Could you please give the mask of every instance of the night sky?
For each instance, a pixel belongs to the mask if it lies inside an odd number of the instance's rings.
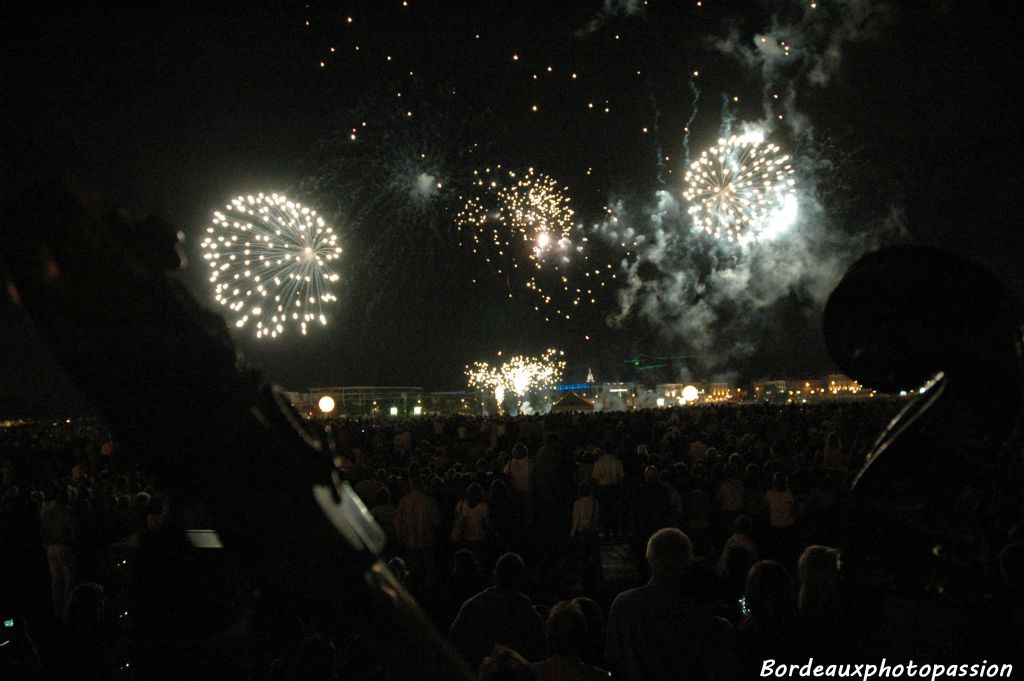
[[[819,331],[822,302],[850,262],[878,245],[910,241],[941,245],[985,263],[1019,298],[1024,290],[1024,195],[1021,9],[1011,3],[969,3],[637,1],[453,3],[382,0],[374,2],[114,6],[44,8],[6,18],[5,204],[36,179],[63,172],[80,175],[138,217],[157,213],[181,229],[190,262],[182,277],[203,301],[214,302],[199,244],[213,212],[239,194],[282,192],[318,210],[334,227],[344,248],[337,296],[327,327],[260,342],[240,333],[240,348],[277,382],[292,388],[337,384],[417,385],[436,390],[462,388],[464,365],[504,353],[565,349],[569,381],[582,380],[591,366],[598,379],[754,378],[822,374],[831,368]],[[592,263],[611,265],[617,279],[572,319],[546,321],[515,278],[501,276],[464,245],[454,217],[473,193],[473,172],[501,166],[521,173],[532,167],[566,187]],[[756,129],[793,158],[801,211],[791,230],[744,253],[692,231],[682,194],[686,162],[721,137]],[[0,345],[6,364],[0,392],[5,412],[30,404],[60,404],[65,388],[24,319],[4,301]],[[656,374],[639,375],[623,360],[638,354],[684,356]],[[422,196],[414,190],[423,175],[443,186]]]

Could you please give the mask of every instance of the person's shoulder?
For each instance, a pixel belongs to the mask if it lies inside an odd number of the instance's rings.
[[[493,592],[495,587],[488,587],[477,593],[465,600],[461,607],[461,611],[472,611],[478,609],[488,608],[494,598]]]
[[[581,673],[581,677],[587,681],[607,681],[611,676],[610,672],[601,668],[584,663],[582,663],[580,669]]]
[[[506,598],[518,608],[524,612],[528,612],[533,616],[540,617],[535,608],[532,600],[527,595],[520,591],[511,589],[498,589],[494,586],[489,589],[494,591],[496,595],[500,593],[502,597]]]
[[[635,603],[643,598],[649,590],[649,584],[629,589],[618,594],[613,600],[611,605],[611,609],[619,609],[627,607]]]
[[[548,678],[555,678],[558,666],[557,661],[554,657],[548,657],[550,658],[531,664],[531,666],[541,681],[543,681]]]
[[[720,616],[711,614],[708,618],[708,625],[711,630],[718,634],[732,634],[735,630],[733,624],[728,620]]]

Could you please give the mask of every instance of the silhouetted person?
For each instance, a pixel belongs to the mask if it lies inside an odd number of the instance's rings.
[[[724,576],[728,573],[727,564],[730,550],[734,547],[740,547],[747,550],[756,562],[758,554],[757,548],[752,538],[753,522],[749,516],[739,515],[733,523],[733,533],[726,542],[721,552],[717,567],[717,571],[720,576]]]
[[[486,581],[481,573],[479,561],[474,553],[467,549],[458,549],[452,559],[452,567],[447,584],[446,595],[440,621],[446,628],[450,628],[463,603],[486,587]]]
[[[60,627],[60,664],[59,677],[63,679],[107,679],[112,671],[111,657],[112,653],[111,642],[104,618],[104,589],[98,584],[86,582],[75,588],[68,601]]]
[[[489,518],[489,525],[493,552],[499,554],[518,547],[519,539],[519,523],[517,519],[516,507],[506,483],[499,478],[491,483],[488,494]]]
[[[550,658],[533,665],[540,681],[607,681],[608,672],[583,662],[581,656],[589,646],[587,620],[577,604],[562,601],[552,608],[547,620],[546,629]]]
[[[41,527],[42,543],[46,549],[51,579],[51,592],[54,614],[58,617],[62,616],[64,607],[71,595],[75,580],[74,543],[74,523],[71,509],[68,503],[68,492],[63,486],[59,491],[55,500],[43,508],[41,515]]]
[[[606,658],[622,678],[628,681],[657,681],[735,679],[738,667],[733,645],[732,626],[724,619],[714,616],[688,592],[687,571],[693,559],[692,543],[685,534],[675,528],[664,528],[653,534],[647,543],[646,558],[651,574],[649,584],[619,594],[613,602],[608,616]]]
[[[572,600],[573,605],[577,606],[583,614],[587,622],[588,632],[588,646],[581,655],[581,659],[589,664],[602,668],[606,667],[604,652],[605,642],[605,615],[600,605],[590,597],[578,597]]]
[[[751,567],[746,579],[745,604],[749,613],[741,622],[736,631],[737,645],[745,678],[758,678],[763,660],[774,659],[782,663],[796,662],[796,652],[799,633],[792,581],[781,564],[775,561],[760,561]]]
[[[559,447],[558,438],[555,433],[547,433],[544,439],[544,445],[538,449],[536,455],[534,492],[538,502],[542,504],[551,504],[564,503],[572,500],[574,492],[575,465],[571,455]]]
[[[433,584],[433,574],[436,555],[436,532],[441,519],[436,501],[425,492],[423,479],[417,477],[413,481],[411,491],[401,499],[395,514],[395,526],[400,541],[404,547],[406,560],[415,583],[424,590],[429,590]]]
[[[505,645],[522,654],[527,660],[537,661],[543,658],[546,646],[543,621],[534,610],[532,601],[520,591],[526,579],[526,569],[521,557],[508,552],[499,558],[494,569],[494,585],[469,599],[462,606],[451,628],[450,635],[453,646],[473,668],[477,667],[486,654],[497,644]]]
[[[806,548],[799,559],[799,589],[797,603],[803,638],[810,654],[823,659],[841,659],[845,650],[846,637],[845,614],[843,610],[840,588],[839,553],[835,548],[814,545]]]

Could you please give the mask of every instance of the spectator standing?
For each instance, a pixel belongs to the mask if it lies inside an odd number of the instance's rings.
[[[701,432],[698,438],[690,445],[688,454],[690,466],[692,467],[704,459],[708,449],[706,442],[709,438],[708,433]]]
[[[603,668],[606,667],[604,654],[605,638],[605,616],[601,607],[594,599],[587,597],[578,597],[573,599],[572,603],[580,609],[587,621],[588,641],[587,647],[581,655],[581,659],[591,665]]]
[[[607,681],[609,675],[607,671],[582,662],[581,655],[588,647],[588,633],[587,622],[583,613],[577,605],[564,601],[557,604],[552,608],[547,621],[546,630],[548,645],[551,655],[548,659],[533,665],[539,681]]]
[[[409,493],[402,498],[395,513],[395,526],[398,537],[405,551],[407,563],[412,576],[412,582],[421,589],[429,591],[433,585],[434,570],[436,557],[435,552],[437,539],[436,534],[441,518],[436,501],[425,492],[423,479],[415,478]]]
[[[520,543],[520,525],[517,517],[515,504],[503,479],[498,478],[493,480],[488,491],[489,525],[492,546],[492,550],[499,554],[518,547]]]
[[[51,579],[51,594],[54,613],[58,618],[62,617],[66,603],[70,599],[75,582],[74,543],[74,523],[66,488],[61,487],[53,500],[45,505],[40,515],[41,538],[46,551]]]
[[[648,542],[646,556],[652,577],[647,585],[621,593],[613,601],[608,617],[606,659],[625,681],[657,681],[735,679],[738,673],[738,665],[733,646],[732,625],[698,606],[687,588],[687,572],[693,558],[691,542],[685,534],[675,528],[664,528],[653,534]]]
[[[721,552],[717,566],[717,572],[720,576],[725,575],[728,555],[732,547],[739,547],[749,552],[756,562],[758,554],[756,545],[752,537],[753,527],[753,521],[749,516],[741,515],[735,519],[733,533],[726,541]]]
[[[637,535],[638,549],[643,549],[643,538],[648,537],[660,528],[668,526],[674,517],[669,489],[660,482],[657,468],[649,464],[643,471],[644,482],[635,490],[634,504],[633,508]]]
[[[718,504],[720,516],[720,526],[724,529],[731,528],[735,520],[742,512],[744,507],[745,495],[744,483],[740,477],[737,465],[729,462],[724,468],[724,477],[718,484],[715,493],[716,500]]]
[[[464,603],[451,627],[450,636],[453,646],[472,668],[476,668],[496,644],[504,645],[518,652],[529,661],[538,661],[544,657],[546,646],[543,621],[536,612],[530,599],[521,591],[526,579],[526,568],[521,557],[516,554],[508,553],[499,558],[494,569],[494,585],[475,595]]]
[[[592,487],[589,482],[581,482],[578,487],[578,497],[574,503],[570,536],[574,538],[589,535],[596,535],[600,526],[600,505],[593,493]]]
[[[534,461],[529,458],[527,446],[518,442],[512,449],[512,457],[505,466],[504,473],[508,476],[510,489],[524,516],[528,515],[532,501],[534,474]]]
[[[799,558],[799,588],[797,604],[803,638],[808,648],[808,653],[825,659],[842,660],[845,652],[845,621],[840,592],[839,551],[830,547],[815,545],[806,548]]]
[[[609,451],[600,453],[595,461],[591,475],[595,485],[595,493],[605,516],[605,528],[609,534],[621,530],[620,504],[621,488],[625,474],[622,460],[615,454]]]
[[[484,548],[484,544],[488,538],[489,506],[485,499],[481,485],[473,483],[467,488],[465,498],[460,500],[456,506],[452,532],[452,537],[456,542],[460,542],[481,557]]]
[[[593,494],[590,482],[581,482],[578,487],[578,497],[574,503],[570,536],[572,542],[573,558],[581,587],[594,588],[600,580],[599,530],[600,526],[600,504]]]
[[[781,557],[791,556],[791,546],[793,542],[793,529],[796,521],[793,494],[788,486],[785,474],[777,471],[772,477],[773,485],[765,494],[764,498],[769,514],[769,522],[772,538],[773,549],[776,556]]]
[[[449,629],[464,602],[481,591],[487,586],[486,581],[481,573],[479,561],[474,553],[467,549],[458,549],[453,556],[451,572],[447,581],[444,597],[438,622]]]
[[[382,486],[376,494],[375,502],[369,511],[371,515],[385,533],[388,542],[389,552],[396,550],[399,543],[395,522],[396,510],[392,503],[391,494],[387,487]]]
[[[537,451],[534,478],[534,494],[537,522],[533,531],[538,543],[550,553],[564,553],[566,533],[569,527],[569,512],[574,499],[575,487],[574,483],[575,465],[571,454],[560,447],[556,434],[548,432],[545,437],[545,444]]]
[[[747,575],[744,602],[748,613],[737,628],[737,645],[745,678],[757,678],[764,659],[775,659],[782,663],[791,663],[797,660],[797,642],[799,638],[792,581],[781,564],[775,561],[760,561],[752,566]]]
[[[558,436],[554,433],[547,433],[545,437],[545,444],[537,451],[536,458],[534,484],[535,495],[539,502],[552,502],[557,503],[572,499],[575,473],[575,466],[571,454],[559,447]]]
[[[842,478],[848,472],[849,464],[844,452],[841,441],[837,433],[833,431],[828,434],[823,452],[823,458],[822,467],[832,477]]]

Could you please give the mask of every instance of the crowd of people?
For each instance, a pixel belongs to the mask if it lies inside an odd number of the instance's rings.
[[[1020,442],[1011,443],[1004,471],[985,488],[966,488],[948,517],[962,518],[943,555],[923,549],[911,580],[904,564],[857,565],[856,521],[848,483],[871,443],[899,405],[882,399],[798,405],[744,404],[617,412],[506,417],[428,416],[410,421],[335,417],[321,424],[339,474],[348,481],[387,536],[383,558],[480,679],[756,679],[764,660],[848,662],[918,644],[912,635],[892,637],[901,616],[925,624],[986,620],[978,635],[958,638],[964,652],[990,651],[993,660],[1024,632],[1024,543]],[[0,430],[0,540],[4,548],[1,610],[14,624],[2,664],[46,678],[130,677],[140,644],[131,635],[135,611],[154,607],[144,592],[153,583],[132,576],[172,513],[202,519],[202,509],[181,506],[97,425],[61,421]],[[312,629],[299,618],[277,618],[271,635],[257,633],[275,612],[251,583],[224,567],[221,623],[231,636],[198,628],[232,678],[333,678],[342,671],[373,676],[355,648]],[[853,597],[867,582],[876,601]],[[922,592],[907,596],[906,581]]]

